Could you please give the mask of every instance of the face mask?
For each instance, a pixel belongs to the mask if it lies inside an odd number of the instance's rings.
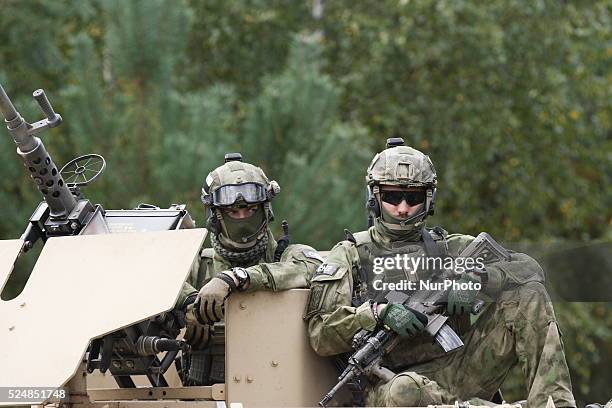
[[[242,244],[255,240],[265,220],[265,216],[262,204],[260,205],[254,214],[247,218],[239,219],[235,219],[226,214],[222,214],[225,228],[224,228],[228,238],[232,241]]]

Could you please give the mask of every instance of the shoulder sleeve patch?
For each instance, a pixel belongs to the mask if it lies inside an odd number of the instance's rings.
[[[325,262],[323,258],[318,252],[310,250],[304,250],[303,253],[304,256],[308,258],[317,260],[321,262]]]
[[[310,319],[313,316],[319,313],[321,309],[321,301],[324,293],[324,289],[323,285],[318,284],[311,287],[305,312],[304,311],[303,319],[306,321]]]
[[[325,263],[323,263],[318,267],[316,271],[316,275],[326,275],[331,276],[335,274],[339,267],[336,265]]]

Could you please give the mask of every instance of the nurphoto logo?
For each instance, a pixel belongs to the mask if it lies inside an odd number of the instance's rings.
[[[479,291],[483,286],[478,282],[460,282],[451,278],[440,280],[421,279],[415,280],[405,279],[394,282],[384,282],[384,272],[401,270],[413,275],[420,271],[443,271],[447,272],[446,276],[458,277],[465,272],[484,268],[484,260],[481,256],[476,258],[468,257],[445,258],[437,257],[430,257],[423,255],[416,257],[405,254],[398,254],[393,257],[378,257],[373,260],[373,272],[380,277],[372,281],[373,289],[381,291],[414,291],[418,290],[433,291],[461,290],[466,291]]]

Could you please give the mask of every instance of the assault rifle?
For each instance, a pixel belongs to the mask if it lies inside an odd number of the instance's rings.
[[[338,391],[347,384],[362,375],[375,375],[385,382],[389,381],[396,375],[392,371],[382,366],[382,358],[394,348],[400,342],[400,336],[384,327],[373,332],[362,330],[355,335],[352,345],[355,352],[349,357],[347,366],[338,379],[338,383],[329,391],[319,403],[320,407],[325,407]],[[428,323],[425,329],[447,353],[464,345],[457,333],[446,323],[449,317],[442,314],[443,305],[448,295],[447,291],[416,291],[409,295],[401,292],[391,291],[386,296],[388,303],[401,303],[424,314],[428,317]],[[475,240],[462,251],[459,257],[466,258],[474,258],[481,257],[485,264],[503,260],[508,261],[511,255],[487,233],[483,232],[477,236]],[[445,271],[437,276],[436,280],[452,279],[461,276],[449,271]],[[484,305],[483,301],[479,300],[472,309],[473,314],[479,313]]]

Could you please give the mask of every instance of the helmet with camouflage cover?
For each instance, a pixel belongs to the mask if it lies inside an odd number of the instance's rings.
[[[375,156],[367,170],[366,178],[368,193],[367,207],[371,224],[377,219],[390,228],[396,230],[407,229],[416,223],[421,223],[429,215],[433,215],[437,182],[437,177],[435,169],[429,157],[418,150],[404,145],[404,140],[400,138],[389,138],[387,142],[387,148]],[[422,210],[416,214],[396,225],[390,225],[381,220],[380,185],[390,185],[404,187],[413,187],[425,189],[425,200]]]
[[[242,264],[259,259],[265,250],[268,242],[268,225],[274,217],[270,201],[281,190],[276,181],[270,181],[261,168],[248,163],[242,162],[242,156],[238,153],[225,154],[225,163],[208,174],[202,188],[202,200],[207,211],[207,227],[212,232],[211,239],[215,250],[229,260]],[[249,208],[254,212],[248,217],[239,219],[234,218],[229,215],[230,209]]]

